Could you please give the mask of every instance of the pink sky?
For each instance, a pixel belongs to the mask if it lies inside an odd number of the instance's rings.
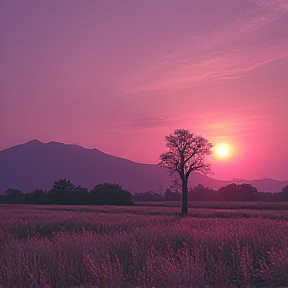
[[[288,180],[288,0],[216,0],[190,1],[178,0],[99,1],[63,0],[1,0],[0,5],[0,102],[0,150],[35,139],[45,142],[54,141],[77,144],[89,148],[96,148],[113,155],[144,163],[158,163],[160,153],[165,151],[164,137],[178,128],[187,129],[208,139],[213,143],[228,142],[234,147],[234,153],[229,160],[220,161],[210,156],[207,160],[211,163],[215,178],[220,179],[242,178],[251,179],[268,177],[283,180]]]

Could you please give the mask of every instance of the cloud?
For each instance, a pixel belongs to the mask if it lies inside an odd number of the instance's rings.
[[[267,0],[251,0],[251,2],[255,3],[258,5],[263,7],[263,8],[273,12],[274,13],[278,13],[278,12],[282,13],[283,12],[287,12],[288,10],[288,1],[286,0],[275,0],[271,1]]]
[[[275,1],[272,5],[271,1],[252,1],[257,4],[258,8],[252,16],[243,16],[237,20],[229,27],[212,35],[190,39],[189,44],[172,53],[160,57],[158,61],[149,67],[139,71],[138,75],[133,77],[126,83],[125,92],[131,93],[155,91],[159,93],[167,91],[180,90],[196,85],[216,83],[225,80],[229,80],[244,77],[246,73],[259,67],[277,60],[287,57],[288,37],[282,35],[276,36],[272,39],[267,33],[267,26],[277,18],[279,14],[288,13],[288,1]]]
[[[164,118],[164,117],[147,116],[145,117],[140,117],[132,120],[128,122],[125,122],[121,123],[125,126],[126,126],[138,129],[149,128],[153,128],[169,126],[174,124],[178,121],[169,118],[169,119]]]
[[[243,139],[243,137],[249,137],[254,138],[262,135],[267,132],[271,133],[275,130],[275,126],[281,128],[281,123],[272,116],[260,113],[251,115],[247,114],[243,118],[243,112],[235,110],[233,116],[229,115],[226,119],[220,112],[211,113],[202,115],[201,121],[194,128],[200,131],[204,134],[209,136],[216,142],[222,139]],[[263,127],[265,127],[265,132],[263,132]]]

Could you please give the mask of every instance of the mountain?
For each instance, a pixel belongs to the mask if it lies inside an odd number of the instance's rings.
[[[33,140],[24,144],[18,145],[6,150],[0,151],[0,194],[3,194],[6,189],[11,188],[16,188],[25,192],[29,192],[38,189],[51,189],[53,185],[54,181],[64,178],[68,179],[76,186],[81,185],[88,188],[92,188],[97,184],[106,182],[119,184],[125,189],[132,193],[152,190],[156,192],[164,193],[165,189],[170,186],[170,178],[167,173],[167,169],[162,168],[155,164],[143,164],[110,155],[95,149],[87,149],[77,145],[71,145],[55,142],[43,143],[37,140]],[[206,187],[217,189],[234,181],[224,181],[213,179],[207,176],[192,173],[189,180],[190,188],[202,183]],[[263,180],[244,181],[240,182],[250,183],[255,186],[261,191],[278,191],[288,184],[288,181],[279,181],[271,179],[265,179]],[[260,189],[257,187],[264,187]]]
[[[258,191],[265,192],[276,192],[281,191],[284,187],[288,185],[288,181],[281,181],[269,178],[260,179],[248,180],[239,179],[235,178],[237,179],[232,179],[231,182],[238,184],[247,183],[245,184],[250,184],[255,187],[257,187]]]

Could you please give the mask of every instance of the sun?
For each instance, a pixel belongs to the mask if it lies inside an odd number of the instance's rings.
[[[226,160],[230,158],[232,154],[232,146],[230,144],[226,143],[219,143],[213,147],[213,153],[214,157],[220,160]]]

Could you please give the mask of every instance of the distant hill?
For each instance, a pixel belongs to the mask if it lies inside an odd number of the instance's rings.
[[[156,192],[164,193],[165,189],[170,186],[170,178],[167,173],[167,169],[161,168],[155,164],[143,164],[110,155],[102,152],[96,149],[87,149],[77,145],[69,145],[55,142],[43,143],[37,140],[33,140],[24,144],[15,146],[7,150],[0,151],[0,195],[8,188],[16,188],[25,192],[29,192],[38,189],[51,189],[54,181],[64,178],[68,179],[75,185],[81,185],[88,188],[92,188],[97,184],[106,182],[119,184],[125,189],[132,193],[152,190]],[[190,176],[189,186],[193,187],[199,184],[203,184],[204,186],[217,189],[230,183],[250,183],[258,188],[259,191],[269,191],[273,192],[281,190],[284,186],[288,185],[288,181],[279,181],[272,179],[255,180],[251,181],[233,179],[233,181],[224,181],[213,179],[207,176],[194,173]]]
[[[247,180],[239,179],[232,179],[230,182],[234,183],[239,184],[245,183],[250,184],[258,189],[259,192],[276,192],[281,191],[284,187],[288,185],[288,181],[281,181],[269,178],[266,178],[262,179]]]

